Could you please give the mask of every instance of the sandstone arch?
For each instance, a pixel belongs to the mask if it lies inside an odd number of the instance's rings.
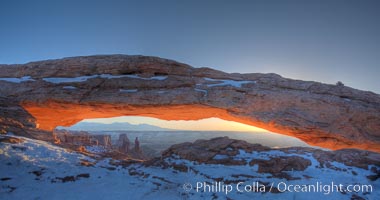
[[[380,96],[374,93],[362,91],[343,86],[330,85],[314,82],[287,79],[275,74],[230,74],[206,68],[193,68],[188,65],[169,60],[153,57],[139,56],[112,55],[108,56],[98,56],[78,57],[29,63],[22,65],[0,65],[0,92],[0,103],[2,131],[10,131],[38,137],[38,132],[51,130],[58,125],[71,125],[85,118],[131,115],[149,116],[164,119],[198,119],[213,117],[249,124],[275,132],[296,137],[310,144],[332,149],[349,148],[358,148],[380,152]]]

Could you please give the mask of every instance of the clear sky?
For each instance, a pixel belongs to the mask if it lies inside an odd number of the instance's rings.
[[[82,122],[94,122],[108,124],[115,122],[126,122],[137,125],[138,124],[144,123],[164,128],[173,129],[183,130],[204,131],[216,131],[220,130],[227,131],[240,131],[263,132],[267,132],[266,130],[251,126],[235,122],[228,121],[217,118],[210,118],[199,120],[191,120],[187,121],[181,120],[173,120],[169,121],[148,117],[129,116],[127,117],[123,116],[124,117],[105,118],[93,119],[87,119]]]
[[[333,84],[340,80],[347,86],[380,93],[380,1],[374,0],[263,0],[259,1],[251,0],[212,0],[193,0],[189,1],[173,0],[137,0],[133,1],[123,0],[23,0],[0,0],[0,63],[22,63],[39,60],[83,55],[104,54],[137,54],[157,56],[172,59],[189,64],[195,67],[210,67],[228,72],[273,72],[289,78],[318,81]]]
[[[202,0],[181,1],[177,0],[137,0],[133,1],[123,0],[23,0],[0,0],[0,63],[23,63],[36,60],[95,54],[138,54],[158,56],[173,59],[199,67],[206,66],[229,72],[274,72],[286,77],[330,83],[341,81],[349,86],[380,93],[380,1],[360,0],[264,0],[260,1],[250,0],[243,1],[217,0],[212,1]]]

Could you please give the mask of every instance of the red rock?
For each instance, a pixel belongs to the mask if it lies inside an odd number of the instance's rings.
[[[207,140],[198,140],[193,143],[188,142],[174,145],[162,153],[163,158],[175,156],[176,155],[183,159],[194,161],[201,163],[231,165],[245,165],[247,161],[234,159],[234,156],[238,154],[237,151],[242,150],[246,152],[257,152],[258,154],[273,151],[271,150],[281,151],[287,154],[298,154],[293,156],[274,156],[267,159],[253,159],[248,163],[252,166],[258,164],[258,172],[269,173],[279,176],[287,176],[281,172],[290,171],[302,171],[311,165],[311,161],[301,156],[303,155],[310,154],[320,163],[320,168],[332,168],[331,162],[338,162],[348,166],[352,166],[362,168],[368,170],[371,165],[380,166],[380,154],[378,153],[355,149],[348,149],[333,151],[329,151],[305,147],[278,148],[274,149],[257,144],[251,144],[244,141],[231,139],[227,137],[220,137]],[[226,157],[225,159],[214,159],[215,155],[222,155]],[[293,177],[285,177],[289,179]]]
[[[331,85],[308,81],[287,79],[275,74],[230,74],[207,68],[193,68],[188,65],[157,57],[112,55],[110,56],[96,56],[78,57],[29,63],[21,65],[0,65],[1,78],[30,76],[34,81],[15,83],[0,80],[0,132],[14,132],[19,135],[44,138],[48,137],[53,140],[52,136],[37,133],[48,133],[59,125],[72,125],[86,118],[112,117],[129,115],[153,117],[168,120],[193,120],[214,117],[260,127],[270,131],[296,137],[310,144],[332,149],[357,148],[380,152],[380,96],[374,93],[358,90],[344,86]],[[78,77],[81,76],[95,76],[82,82],[60,83],[56,84],[45,81],[44,78],[61,77]],[[247,81],[239,87],[225,84],[218,78],[233,81]],[[127,77],[110,79],[98,76],[102,74],[111,74],[115,76],[134,75]],[[156,80],[154,76],[167,76],[162,80]]]
[[[259,166],[258,168],[258,172],[261,173],[266,173],[277,174],[286,171],[302,171],[306,169],[307,167],[311,165],[311,161],[307,159],[297,156],[285,156],[283,157],[279,157],[271,158],[268,160],[256,159],[252,160],[249,164],[252,166],[257,164]]]
[[[9,143],[16,144],[24,142],[25,140],[21,138],[12,137],[8,136],[1,136],[0,139],[0,143]]]

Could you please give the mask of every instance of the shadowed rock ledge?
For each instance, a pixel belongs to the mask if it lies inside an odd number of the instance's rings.
[[[71,125],[85,118],[110,117],[127,115],[148,116],[169,120],[190,120],[215,117],[256,126],[275,132],[296,137],[310,144],[332,149],[357,148],[380,152],[380,95],[370,92],[362,91],[340,85],[329,85],[316,82],[287,79],[275,74],[266,74],[254,73],[250,74],[226,73],[207,68],[194,68],[188,65],[165,59],[155,57],[118,55],[105,55],[68,58],[35,62],[18,65],[0,65],[0,126],[3,133],[7,132],[34,137],[41,137],[37,132],[47,133],[59,125]]]

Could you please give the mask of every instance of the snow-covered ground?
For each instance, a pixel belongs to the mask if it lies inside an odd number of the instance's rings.
[[[229,166],[218,164],[200,164],[196,162],[182,159],[175,155],[165,158],[159,163],[167,163],[163,165],[144,165],[139,163],[121,166],[121,162],[108,158],[96,159],[58,147],[46,142],[24,138],[25,142],[16,144],[0,143],[0,199],[115,199],[248,199],[351,199],[355,194],[365,199],[378,199],[380,195],[380,181],[370,181],[365,177],[372,172],[359,168],[346,166],[341,163],[333,163],[333,165],[346,170],[339,171],[329,168],[319,168],[319,162],[309,154],[298,155],[311,161],[312,165],[303,171],[287,172],[293,177],[299,177],[299,180],[288,180],[280,178],[274,178],[271,174],[259,173],[257,165],[252,166],[246,165],[235,165]],[[316,184],[331,185],[331,183],[348,185],[353,184],[367,184],[373,187],[372,192],[343,192],[331,192],[327,194],[327,186],[320,192],[290,192],[276,193],[269,191],[271,186],[281,190],[285,186],[293,185],[290,189],[294,190],[294,185],[309,185]],[[242,150],[233,159],[238,160],[244,159],[248,162],[253,159],[263,159],[275,156],[294,156],[275,150],[265,153],[255,152],[249,153]],[[266,192],[249,191],[252,185],[264,184]],[[216,155],[213,159],[225,159],[224,155]],[[358,175],[352,175],[353,170]],[[214,192],[210,191],[214,187]]]
[[[146,196],[151,199],[166,198],[176,199],[177,194],[172,194],[170,191],[158,192],[157,187],[150,179],[144,179],[138,176],[130,176],[128,168],[116,167],[109,164],[110,159],[98,160],[52,145],[46,142],[33,140],[25,138],[25,143],[16,144],[0,143],[0,199],[105,199],[145,199]],[[94,166],[85,166],[81,164],[86,162],[91,163],[97,162]],[[160,183],[160,180],[155,181]]]

